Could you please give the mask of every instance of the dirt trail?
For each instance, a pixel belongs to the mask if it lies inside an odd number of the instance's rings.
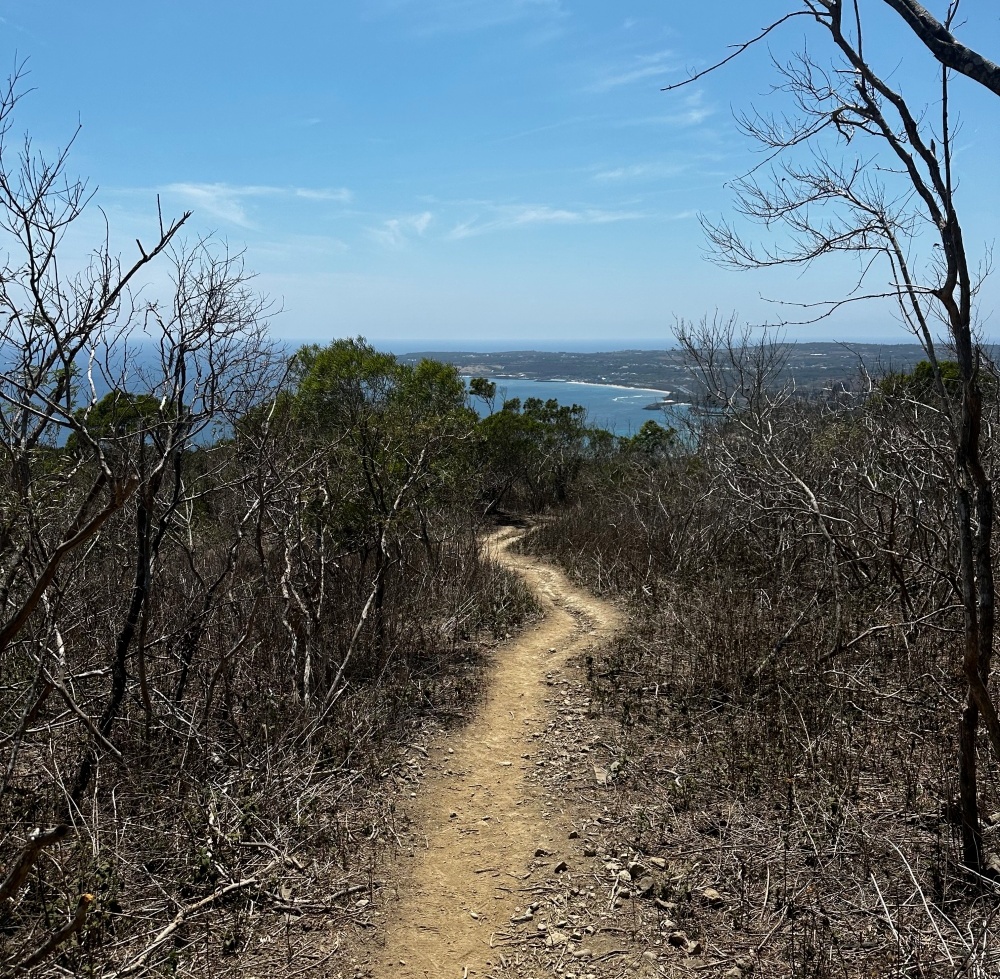
[[[570,657],[610,634],[618,622],[613,607],[576,588],[554,567],[507,550],[520,533],[505,530],[487,542],[495,556],[523,576],[537,595],[545,615],[540,622],[500,649],[487,694],[475,717],[461,730],[453,732],[432,748],[431,765],[414,810],[416,837],[424,843],[401,867],[398,899],[387,902],[387,942],[373,970],[376,977],[461,979],[493,973],[498,954],[490,942],[497,931],[510,927],[510,919],[526,901],[519,888],[538,850],[557,838],[566,841],[565,827],[554,825],[525,776],[535,763],[533,734],[543,730],[547,719],[544,698],[546,674],[561,667]]]

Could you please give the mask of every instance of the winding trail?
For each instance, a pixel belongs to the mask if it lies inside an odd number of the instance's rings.
[[[509,551],[522,532],[507,529],[490,537],[486,544],[493,556],[522,576],[536,594],[543,610],[543,619],[500,648],[484,701],[469,723],[434,746],[429,772],[413,809],[417,839],[424,842],[401,869],[397,901],[388,900],[386,944],[374,968],[377,977],[456,979],[494,974],[498,954],[491,941],[527,901],[518,886],[527,878],[538,849],[566,837],[565,829],[546,814],[537,788],[525,777],[534,764],[534,738],[547,724],[546,676],[586,648],[608,637],[619,623],[614,607],[575,587],[553,566]]]

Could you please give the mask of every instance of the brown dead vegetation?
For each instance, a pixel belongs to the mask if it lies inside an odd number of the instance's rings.
[[[965,693],[961,655],[963,629],[947,478],[948,449],[936,407],[893,379],[864,393],[825,403],[808,403],[763,387],[740,421],[722,414],[707,417],[672,456],[638,457],[591,472],[592,489],[529,540],[532,551],[553,556],[576,580],[629,603],[633,624],[629,636],[587,662],[591,709],[616,729],[622,823],[611,834],[618,848],[664,857],[684,871],[664,885],[664,896],[683,917],[697,887],[714,886],[726,895],[727,914],[693,924],[690,933],[738,957],[753,952],[764,975],[824,976],[995,976],[1000,892],[989,874],[1000,867],[1000,768],[982,736],[979,788],[988,869],[984,876],[971,872],[964,862],[956,765],[958,722]],[[749,348],[737,353],[750,373],[771,355]]]

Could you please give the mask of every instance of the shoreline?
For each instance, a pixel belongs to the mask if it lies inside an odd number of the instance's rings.
[[[659,389],[657,388],[633,386],[624,384],[593,381],[563,380],[562,383],[584,385],[628,391],[633,391],[661,395],[670,393],[670,389]]]
[[[524,381],[534,383],[558,383],[588,386],[646,393],[656,395],[663,395],[671,393],[671,389],[595,381],[573,380],[565,378],[548,377],[544,378],[522,376],[524,375],[487,375],[488,380],[498,383],[505,381]],[[466,380],[483,375],[461,374],[462,378]]]
[[[679,424],[675,419],[683,417],[688,410],[690,394],[676,386],[653,387],[585,380],[570,380],[563,376],[553,376],[547,380],[504,373],[484,374],[463,371],[460,375],[467,387],[471,378],[484,377],[497,386],[497,398],[488,405],[492,414],[506,399],[517,398],[523,403],[528,399],[536,399],[542,404],[551,399],[563,406],[578,404],[585,408],[588,425],[606,430],[617,436],[632,437],[651,420],[674,428]],[[480,416],[486,413],[485,406],[472,405]]]

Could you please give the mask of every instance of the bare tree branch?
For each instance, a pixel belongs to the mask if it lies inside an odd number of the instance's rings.
[[[1000,95],[1000,66],[958,40],[946,25],[937,20],[918,0],[882,0],[885,4],[897,12],[918,38],[942,65],[974,80],[996,95]]]

